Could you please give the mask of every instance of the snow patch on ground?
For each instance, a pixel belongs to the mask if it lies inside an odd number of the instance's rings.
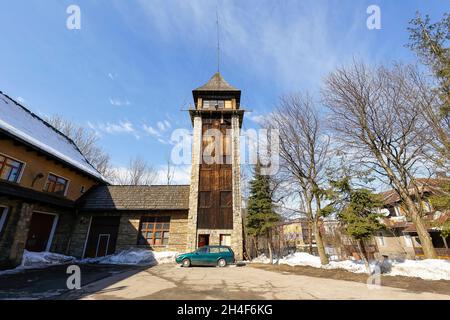
[[[92,258],[84,259],[79,262],[84,263],[112,264],[121,265],[146,265],[150,266],[158,264],[171,263],[175,262],[175,256],[179,253],[170,251],[160,252],[153,251],[146,249],[131,248],[131,249],[124,250],[116,254],[98,258]]]
[[[54,265],[58,265],[70,263],[75,261],[76,259],[73,257],[55,253],[47,252],[31,252],[24,250],[21,267],[22,266],[25,268],[40,268]]]
[[[137,249],[134,248],[122,251],[116,254],[103,257],[78,260],[74,257],[48,252],[30,252],[26,250],[24,252],[21,265],[11,270],[0,271],[0,275],[15,274],[30,269],[39,269],[57,265],[62,265],[72,263],[125,265],[132,265],[151,266],[159,264],[174,263],[177,252],[168,251],[162,252],[157,252],[145,249]]]
[[[0,275],[17,273],[29,269],[38,269],[45,268],[51,266],[67,264],[75,262],[76,258],[55,253],[47,252],[32,252],[25,250],[24,251],[21,265],[13,269],[9,270],[1,271]]]
[[[423,279],[434,280],[450,280],[450,261],[446,260],[436,259],[428,259],[424,260],[406,260],[403,262],[392,262],[392,270],[389,275],[397,275],[414,277],[418,277]]]
[[[391,265],[390,270],[385,274],[391,276],[397,276],[418,277],[427,280],[450,280],[450,261],[446,260],[432,259],[427,259],[425,260],[415,260],[393,261],[389,261]],[[343,260],[345,261],[331,261],[328,265],[322,266],[320,262],[320,258],[303,252],[298,252],[286,256],[279,259],[279,263],[294,266],[309,266],[317,268],[332,269],[343,269],[355,273],[366,273],[366,269],[364,263],[361,261]],[[252,260],[251,263],[264,263],[269,265],[270,261],[264,254]],[[371,262],[371,269],[374,270],[376,262]],[[277,263],[276,257],[272,262]]]

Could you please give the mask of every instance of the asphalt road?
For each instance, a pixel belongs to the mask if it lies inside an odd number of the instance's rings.
[[[364,283],[313,277],[269,271],[255,268],[250,266],[221,268],[209,267],[184,268],[170,264],[165,264],[139,271],[135,269],[128,270],[122,273],[115,274],[101,280],[86,285],[80,290],[65,293],[58,297],[62,299],[97,299],[101,300],[114,299],[192,299],[196,300],[215,299],[221,300],[228,299],[367,299],[430,299],[434,300],[445,299],[450,299],[450,295],[446,295],[427,292],[414,292],[403,289],[382,286],[377,289],[371,289]]]

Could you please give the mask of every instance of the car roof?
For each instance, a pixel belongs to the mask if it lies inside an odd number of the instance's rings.
[[[231,248],[230,246],[216,245],[208,245],[203,247],[210,248],[218,247],[225,248]]]

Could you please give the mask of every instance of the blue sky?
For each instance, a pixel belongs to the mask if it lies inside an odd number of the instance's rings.
[[[258,118],[271,111],[280,95],[291,92],[308,90],[317,95],[323,77],[335,67],[345,64],[356,58],[375,63],[398,60],[412,62],[416,57],[403,45],[408,42],[407,25],[417,10],[430,14],[435,21],[449,8],[443,0],[348,1],[278,0],[233,1],[229,0],[69,0],[19,0],[11,1],[1,0],[0,27],[2,34],[0,54],[0,90],[21,101],[32,110],[44,115],[58,114],[81,125],[95,129],[100,136],[103,147],[111,154],[114,166],[125,166],[131,156],[142,156],[157,168],[163,168],[171,152],[170,135],[175,128],[191,128],[188,114],[179,110],[186,109],[192,102],[191,90],[206,82],[216,70],[216,7],[219,8],[221,51],[221,72],[227,81],[242,90],[242,106],[253,111],[247,115],[244,128],[257,127]],[[73,3],[81,8],[81,30],[67,30],[66,25],[66,8]],[[382,30],[368,30],[366,26],[367,7],[374,4],[381,8]],[[187,168],[179,168],[176,175],[176,182],[188,182]]]

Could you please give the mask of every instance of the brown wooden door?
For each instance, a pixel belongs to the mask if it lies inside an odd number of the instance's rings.
[[[209,235],[204,235],[200,234],[199,236],[198,247],[199,248],[209,245]]]
[[[106,216],[104,217],[93,217],[91,223],[89,235],[85,253],[85,257],[91,258],[100,257],[112,254],[115,252],[117,238],[120,221],[120,216]]]
[[[36,212],[32,214],[31,221],[25,248],[26,250],[34,252],[40,252],[45,251],[50,237],[54,222],[55,216],[50,214],[36,213]]]

